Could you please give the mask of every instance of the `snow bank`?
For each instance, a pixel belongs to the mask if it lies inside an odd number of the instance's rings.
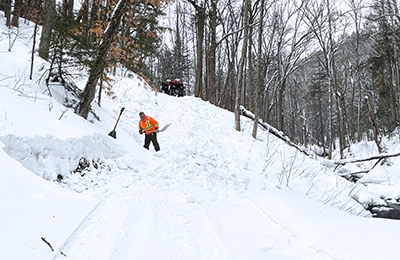
[[[27,169],[48,180],[57,180],[57,175],[65,176],[69,173],[77,168],[79,161],[82,157],[89,160],[108,159],[114,159],[124,154],[123,151],[110,137],[98,134],[91,136],[85,136],[81,138],[70,138],[62,140],[50,135],[46,136],[24,137],[20,137],[12,134],[0,137],[4,145],[5,152],[18,161]]]

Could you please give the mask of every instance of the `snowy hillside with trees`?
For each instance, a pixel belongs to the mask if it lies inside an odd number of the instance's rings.
[[[194,259],[275,259],[347,259],[397,259],[397,237],[400,232],[400,221],[373,217],[365,208],[369,203],[386,203],[380,198],[399,198],[399,158],[391,157],[384,164],[373,167],[376,161],[369,161],[336,167],[340,156],[335,152],[333,160],[318,157],[312,151],[307,155],[260,127],[256,139],[252,137],[253,120],[241,115],[242,131],[235,131],[235,114],[192,96],[176,97],[157,92],[140,77],[128,71],[119,70],[113,77],[113,96],[102,95],[101,106],[93,102],[87,121],[65,105],[65,98],[72,96],[59,83],[53,82],[47,86],[42,78],[49,63],[35,56],[33,78],[29,79],[33,27],[28,23],[20,26],[17,31],[4,27],[4,17],[0,15],[0,166],[0,258],[10,260],[83,259]],[[170,127],[158,135],[161,151],[143,149],[144,136],[138,133],[139,113],[142,111],[155,118],[162,127],[170,123]],[[375,143],[364,141],[351,147],[349,158],[363,158],[377,154]],[[341,175],[374,168],[356,184],[345,179]],[[398,136],[382,140],[389,153],[399,151]],[[116,130],[116,139],[108,136],[120,114],[121,108],[125,108]],[[78,87],[83,86],[88,78],[83,77],[75,79]],[[17,39],[10,50],[10,34]]]

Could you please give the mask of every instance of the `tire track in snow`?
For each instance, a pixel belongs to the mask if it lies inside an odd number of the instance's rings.
[[[126,216],[131,200],[129,189],[118,191],[104,198],[85,218],[77,228],[70,236],[53,259],[54,260],[69,259],[84,260],[88,260],[97,259],[95,260],[110,259],[113,243],[118,232]],[[62,255],[61,252],[66,255],[67,256]]]
[[[111,259],[125,260],[136,259],[165,259],[169,260],[182,259],[203,259],[212,260],[227,259],[224,255],[224,250],[205,212],[205,205],[184,200],[189,190],[182,188],[181,175],[175,177],[171,176],[163,176],[161,168],[154,166],[154,173],[142,172],[147,177],[137,179],[129,185],[132,189],[132,198],[126,218],[114,242]],[[158,162],[162,164],[163,160]]]
[[[247,198],[242,198],[238,197],[235,199],[232,198],[228,201],[220,201],[208,209],[208,215],[212,224],[220,237],[223,244],[229,248],[231,255],[226,259],[280,259],[313,260],[329,260],[336,259],[327,252],[324,252],[313,247],[313,245],[301,240],[294,234],[273,219],[254,202]],[[246,242],[252,241],[251,245]],[[235,216],[233,219],[228,216]]]
[[[226,259],[224,249],[208,218],[202,205],[181,201],[180,203],[176,203],[180,199],[174,198],[175,203],[170,203],[166,200],[162,201],[158,206],[157,210],[156,225],[158,236],[162,242],[165,251],[170,259],[204,259],[211,260]]]

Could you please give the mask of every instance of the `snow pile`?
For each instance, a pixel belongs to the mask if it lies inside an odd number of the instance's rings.
[[[19,161],[24,167],[38,175],[48,180],[56,180],[61,178],[77,168],[80,158],[86,158],[87,160],[110,159],[115,159],[123,154],[119,146],[107,136],[96,134],[92,136],[85,136],[81,138],[70,138],[62,140],[49,135],[44,137],[43,136],[27,137],[19,137],[10,134],[0,137],[4,145],[4,150],[12,157]]]
[[[363,162],[347,164],[338,170],[345,173],[353,173],[367,170],[357,182],[353,190],[351,191],[350,196],[360,203],[366,208],[379,205],[382,206],[381,210],[385,210],[385,206],[389,204],[395,204],[399,205],[400,195],[400,156],[393,156],[380,161],[377,165],[378,159],[370,160]],[[347,154],[347,158],[368,158],[379,153],[375,143],[372,141],[367,141],[365,140],[357,144],[353,144],[351,147],[351,154]],[[382,139],[381,144],[387,151],[387,155],[399,153],[400,149],[399,135],[393,135],[395,136],[386,137]]]

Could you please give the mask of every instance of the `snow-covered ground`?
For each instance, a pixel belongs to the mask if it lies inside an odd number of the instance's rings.
[[[4,26],[4,16],[0,16],[0,166],[0,258],[9,260],[32,259],[110,259],[114,260],[133,259],[278,259],[397,259],[397,237],[400,232],[400,221],[384,219],[374,219],[351,196],[356,197],[363,203],[380,199],[382,195],[399,197],[398,161],[391,159],[391,165],[376,168],[364,178],[364,183],[375,182],[375,186],[350,183],[338,175],[344,171],[354,172],[365,164],[348,165],[333,172],[335,164],[331,161],[307,157],[261,129],[256,140],[251,137],[252,122],[242,117],[243,132],[234,131],[234,114],[193,97],[176,98],[152,91],[150,87],[137,77],[123,78],[117,74],[114,89],[117,99],[111,99],[104,94],[101,107],[92,104],[99,122],[92,114],[87,122],[62,105],[65,91],[57,85],[50,85],[51,97],[43,82],[37,82],[44,72],[43,61],[36,57],[33,81],[28,79],[29,74],[32,27],[23,25],[11,52],[7,51],[9,46],[9,31]],[[160,127],[172,123],[166,131],[158,134],[161,151],[156,153],[152,146],[149,152],[142,147],[144,137],[137,132],[140,110],[158,120]],[[353,156],[362,157],[377,153],[372,142],[363,142],[352,147]],[[117,127],[117,140],[107,136],[114,126],[122,106],[126,108]],[[396,151],[398,138],[384,141],[390,151]],[[76,169],[83,157],[88,161],[88,167],[79,173]],[[82,78],[78,85],[83,86],[86,80]]]

